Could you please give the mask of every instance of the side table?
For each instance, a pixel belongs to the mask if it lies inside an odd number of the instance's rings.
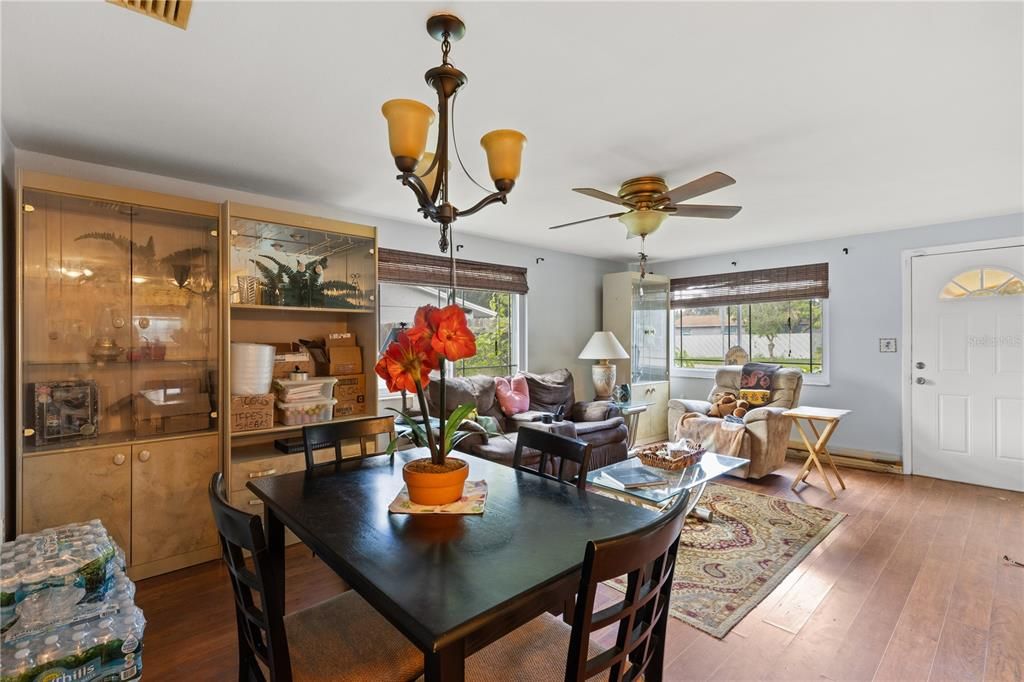
[[[823,479],[832,498],[837,499],[835,491],[821,462],[821,458],[825,459],[833,471],[842,489],[846,489],[845,483],[827,448],[828,442],[843,417],[851,413],[851,410],[800,406],[782,413],[783,415],[792,417],[808,452],[808,457],[792,484],[790,489],[795,491],[798,484],[806,481],[810,473],[810,469],[813,464]],[[816,442],[812,444],[800,421],[805,420],[816,438]],[[824,428],[819,432],[815,422],[821,422],[825,424]]]
[[[614,403],[621,413],[626,423],[627,429],[627,450],[631,450],[634,448],[636,439],[638,434],[638,424],[640,415],[646,412],[651,403],[632,402]]]

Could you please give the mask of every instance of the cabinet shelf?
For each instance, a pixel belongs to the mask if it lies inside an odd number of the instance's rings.
[[[234,303],[230,305],[232,310],[257,310],[281,312],[304,312],[360,314],[375,314],[375,309],[350,308],[317,307],[283,306],[252,304],[240,304]]]
[[[231,438],[243,438],[251,436],[256,436],[289,432],[301,432],[304,425],[279,425],[269,428],[235,432],[231,432]],[[364,414],[349,416],[308,424],[309,426],[346,422],[360,419],[364,419],[372,415]]]
[[[105,433],[95,438],[84,439],[41,446],[25,445],[23,453],[25,457],[83,451],[122,444],[126,446],[193,438],[208,435],[213,435],[219,433],[215,427],[210,429],[147,437],[135,437],[133,431],[125,431]]]
[[[104,361],[102,365],[93,360],[77,361],[72,360],[62,361],[28,361],[22,364],[31,367],[44,367],[51,366],[55,367],[78,366],[86,365],[96,369],[103,369],[109,366],[140,365],[183,364],[208,363],[216,363],[216,358],[166,358],[161,360],[133,360],[121,359]]]

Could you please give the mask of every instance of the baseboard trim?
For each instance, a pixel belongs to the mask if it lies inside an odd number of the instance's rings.
[[[877,453],[845,448],[829,448],[829,452],[837,465],[845,467],[883,473],[903,474],[902,463],[878,459]],[[807,452],[802,443],[790,440],[786,455],[787,458],[803,462],[807,459]]]

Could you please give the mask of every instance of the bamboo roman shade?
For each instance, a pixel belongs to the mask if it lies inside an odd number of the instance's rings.
[[[673,308],[683,308],[819,298],[827,298],[829,294],[828,278],[829,263],[818,263],[805,265],[671,279],[671,304]]]
[[[450,262],[448,257],[410,252],[399,250],[380,248],[378,254],[378,275],[380,282],[427,286],[448,287],[450,282]],[[460,289],[492,290],[520,294],[528,294],[527,268],[456,259],[456,285]]]

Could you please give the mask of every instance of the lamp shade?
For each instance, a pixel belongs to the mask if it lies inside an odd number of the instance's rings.
[[[385,102],[382,106],[382,112],[388,123],[389,139],[391,153],[396,159],[400,157],[417,160],[422,157],[426,148],[428,131],[435,117],[433,110],[428,106],[418,101],[406,99],[396,99]]]
[[[428,191],[432,193],[437,180],[440,164],[436,165],[431,170],[431,164],[433,164],[435,156],[433,152],[426,152],[415,168],[415,174],[421,178]],[[448,165],[450,169],[450,161]]]
[[[664,212],[650,209],[638,209],[626,213],[617,219],[626,226],[629,233],[638,236],[646,236],[656,231],[668,215]]]
[[[523,148],[526,142],[526,137],[518,131],[509,129],[501,129],[489,132],[481,138],[481,145],[484,149],[487,156],[490,175],[493,181],[515,181],[520,174],[522,153]]]
[[[592,336],[578,357],[581,359],[598,360],[617,359],[628,359],[628,354],[612,332],[606,331],[597,331]]]

